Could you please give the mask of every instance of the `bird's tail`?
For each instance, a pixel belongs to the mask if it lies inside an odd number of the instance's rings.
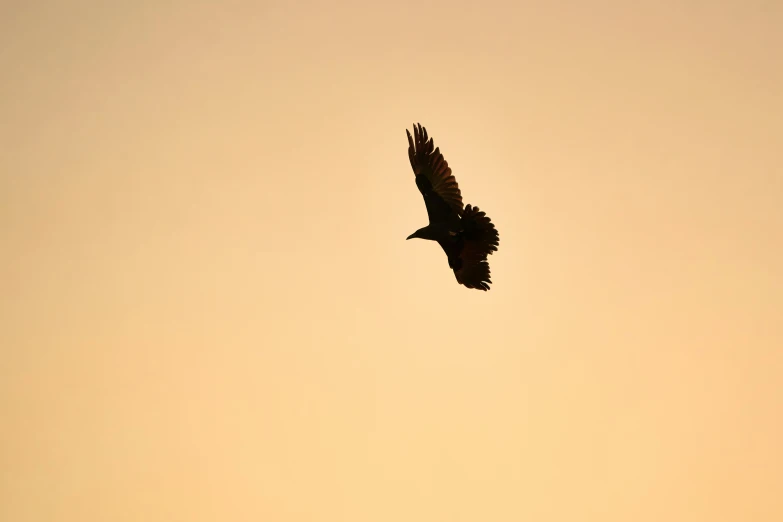
[[[468,256],[476,260],[485,259],[499,248],[499,235],[497,230],[487,215],[477,207],[472,206],[469,204],[465,207],[462,219],[462,224],[464,245],[463,256]]]

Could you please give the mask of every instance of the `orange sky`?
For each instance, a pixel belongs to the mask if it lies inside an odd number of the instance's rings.
[[[533,522],[777,522],[783,519],[783,374],[782,269],[783,4],[776,2],[242,2],[18,2],[0,7],[0,205],[0,521]],[[426,223],[426,212],[408,163],[405,132],[416,121],[425,125],[453,169],[465,201],[486,211],[500,231],[500,250],[490,258],[494,286],[486,293],[459,287],[438,245],[405,237]]]

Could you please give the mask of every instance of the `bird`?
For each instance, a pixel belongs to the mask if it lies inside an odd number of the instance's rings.
[[[486,291],[491,288],[490,269],[487,256],[498,250],[499,234],[491,220],[479,207],[468,204],[464,206],[459,186],[439,148],[435,148],[433,139],[428,137],[427,130],[419,124],[413,124],[413,136],[406,128],[409,160],[415,176],[415,182],[423,197],[430,223],[409,235],[407,239],[417,238],[437,242],[446,254],[449,266],[453,271],[458,283],[468,288]]]

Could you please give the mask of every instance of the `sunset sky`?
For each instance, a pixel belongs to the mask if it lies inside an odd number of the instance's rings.
[[[0,15],[0,520],[11,522],[780,522],[783,518],[783,42],[783,3],[770,0],[347,2],[30,1],[4,2]],[[490,257],[493,285],[487,293],[460,287],[437,244],[405,238],[428,221],[408,160],[405,129],[423,123],[452,168],[466,202],[485,210],[500,231],[500,250]]]

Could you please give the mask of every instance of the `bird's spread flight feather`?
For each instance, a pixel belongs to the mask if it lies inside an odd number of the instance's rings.
[[[432,139],[428,138],[426,129],[419,125],[414,125],[414,136],[406,129],[409,146],[408,151],[410,162],[416,177],[416,184],[423,196],[428,213],[430,223],[446,221],[453,215],[460,216],[463,211],[463,205],[461,193],[457,182],[439,148],[434,148],[434,143]]]
[[[491,283],[489,265],[486,257],[496,251],[499,244],[499,235],[496,229],[484,212],[468,204],[465,209],[462,219],[462,244],[458,254],[459,260],[458,267],[454,267],[454,272],[458,282],[469,288],[488,290]]]

